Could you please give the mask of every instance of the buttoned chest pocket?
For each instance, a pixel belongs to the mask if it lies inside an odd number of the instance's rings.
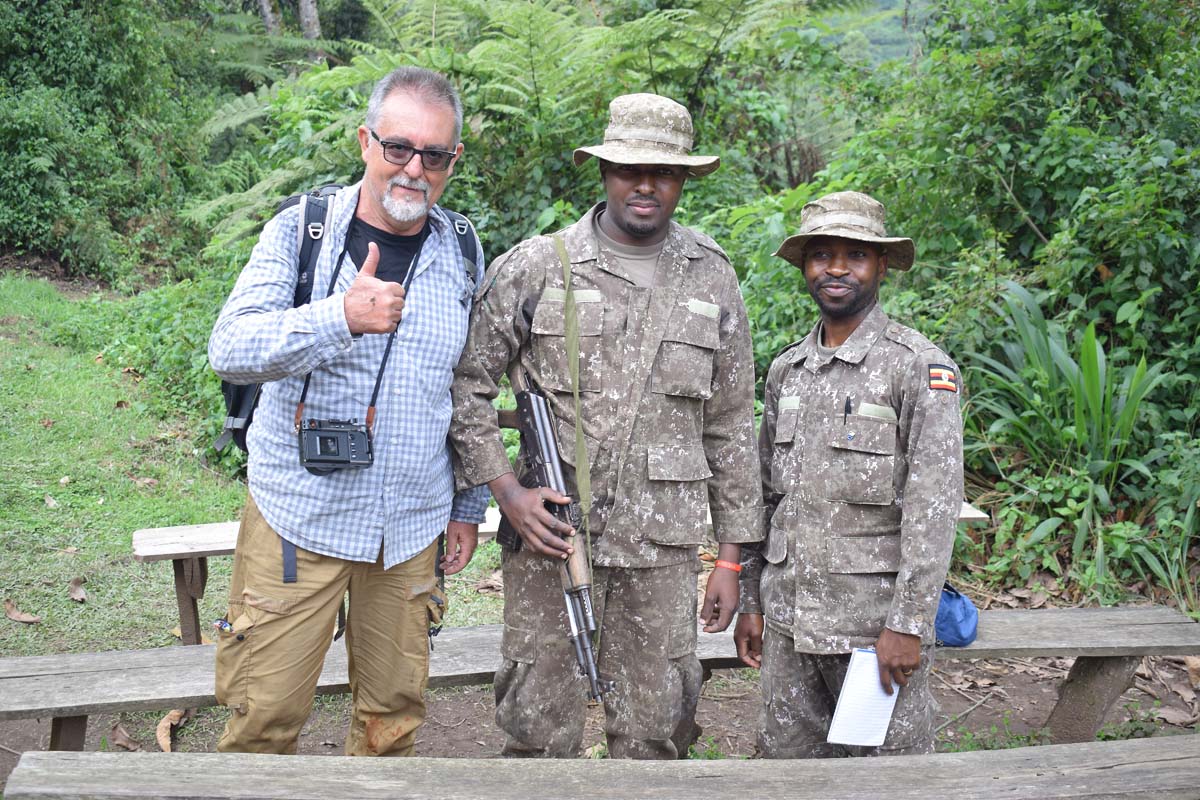
[[[879,505],[891,504],[895,500],[894,479],[897,426],[895,422],[874,417],[854,415],[846,419],[844,423],[836,422],[826,431],[830,468],[826,477],[827,498],[839,502]]]
[[[655,393],[703,399],[711,397],[715,354],[720,345],[719,324],[719,307],[714,304],[694,299],[675,309],[670,318],[669,324],[656,356],[651,386]]]
[[[548,288],[543,293],[535,309],[531,327],[533,354],[544,388],[567,392],[572,391],[569,367],[566,335],[565,294],[562,289]],[[602,340],[604,310],[601,293],[597,290],[573,290],[579,333],[579,391],[597,392],[602,390],[603,359]]]
[[[800,471],[796,441],[800,418],[800,396],[783,396],[778,402],[771,463],[772,467],[772,483],[778,492],[791,492],[795,490]]]

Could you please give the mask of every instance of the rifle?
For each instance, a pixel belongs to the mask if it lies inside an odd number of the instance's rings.
[[[564,495],[568,495],[559,454],[554,422],[546,397],[534,388],[516,392],[517,411],[515,421],[510,414],[500,413],[503,427],[516,427],[521,433],[521,459],[526,466],[520,483],[526,488],[546,487]],[[560,562],[560,575],[568,617],[569,640],[574,649],[580,674],[589,680],[591,698],[598,701],[611,686],[600,680],[592,640],[597,628],[591,600],[591,579],[586,548],[575,545],[568,559]],[[577,500],[565,506],[547,500],[544,507],[559,520],[572,526],[572,538],[582,526],[582,515]],[[497,535],[498,542],[514,551],[519,550],[522,544],[520,537],[506,518],[502,518]],[[523,383],[531,385],[527,375]]]

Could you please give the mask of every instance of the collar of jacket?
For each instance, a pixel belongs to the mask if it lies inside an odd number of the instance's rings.
[[[808,335],[792,353],[790,358],[791,364],[798,364],[805,360],[809,368],[814,370],[824,365],[834,358],[853,364],[860,363],[887,327],[889,319],[877,303],[859,325],[836,351],[832,357],[823,357],[816,348],[821,329],[821,324],[819,320]]]
[[[593,220],[607,205],[602,201],[591,208],[584,216],[561,232],[571,263],[575,264],[599,260],[599,246],[592,229]],[[669,253],[680,253],[691,260],[703,257],[704,252],[694,238],[687,235],[687,229],[672,220],[663,249],[664,256]]]

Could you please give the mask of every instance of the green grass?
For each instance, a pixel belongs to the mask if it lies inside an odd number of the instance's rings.
[[[0,595],[43,620],[31,626],[0,618],[0,654],[21,655],[149,647],[171,644],[178,617],[169,563],[138,564],[131,557],[131,533],[138,528],[218,521],[234,518],[244,498],[244,486],[205,469],[189,431],[180,422],[155,419],[146,411],[147,399],[133,377],[108,367],[97,353],[75,352],[45,343],[43,336],[53,327],[72,323],[74,303],[51,285],[31,278],[0,276],[0,509]],[[229,559],[214,559],[201,619],[219,616],[228,582]],[[80,604],[68,598],[68,585],[74,577],[86,578],[87,602]]]
[[[50,331],[78,323],[77,303],[43,280],[6,275],[0,277],[0,528],[0,599],[11,599],[19,610],[42,617],[41,623],[27,625],[0,617],[0,656],[142,648],[171,645],[179,622],[170,563],[135,563],[131,553],[131,533],[140,528],[223,521],[236,518],[245,496],[244,485],[205,467],[199,455],[203,449],[183,419],[157,419],[146,390],[95,352],[80,352],[46,343]],[[447,625],[458,626],[501,622],[502,598],[478,593],[475,586],[500,566],[500,550],[494,541],[484,542],[467,570],[446,580],[450,603]],[[224,611],[232,558],[212,558],[207,593],[201,604],[201,621],[218,618]],[[86,603],[69,600],[68,587],[74,577],[85,578]]]

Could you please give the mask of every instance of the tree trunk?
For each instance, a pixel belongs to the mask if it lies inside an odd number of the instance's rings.
[[[275,36],[281,34],[281,24],[280,15],[275,5],[274,0],[258,0],[259,9],[268,35]]]
[[[299,14],[301,29],[305,39],[316,40],[321,38],[320,22],[317,7],[317,0],[299,0]],[[316,61],[324,58],[324,54],[315,50],[308,53],[309,60]]]

